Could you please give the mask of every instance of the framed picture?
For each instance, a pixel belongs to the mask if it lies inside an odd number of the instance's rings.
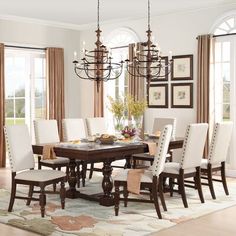
[[[193,78],[193,55],[181,55],[179,56],[173,56],[172,58],[173,60],[171,74],[171,80],[192,80]]]
[[[148,107],[151,108],[168,108],[168,84],[151,84],[149,88],[148,95]]]
[[[151,81],[156,82],[168,81],[168,58],[166,55],[165,57],[161,57],[161,61],[162,69],[161,67],[159,76],[151,80]],[[159,72],[157,71],[156,71],[157,74]],[[155,73],[155,71],[153,72]]]
[[[193,83],[176,83],[171,85],[171,107],[174,108],[193,108]]]

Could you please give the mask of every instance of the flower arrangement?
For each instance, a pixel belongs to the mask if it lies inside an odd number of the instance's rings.
[[[121,132],[122,135],[126,138],[130,138],[134,136],[135,136],[136,132],[136,129],[132,127],[126,126],[125,127]]]
[[[129,95],[128,94],[126,98],[127,104],[127,108],[129,115],[134,117],[135,119],[138,118],[143,115],[144,112],[147,106],[147,104],[146,100],[142,99],[144,100],[135,101],[133,96]]]

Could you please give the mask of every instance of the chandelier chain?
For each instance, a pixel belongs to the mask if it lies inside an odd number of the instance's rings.
[[[148,0],[148,29],[150,29],[150,0]]]
[[[97,27],[99,30],[100,26],[100,0],[98,0],[97,11]]]

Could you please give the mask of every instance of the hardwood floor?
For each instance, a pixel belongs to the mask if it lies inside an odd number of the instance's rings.
[[[187,235],[196,236],[200,235],[205,236],[205,235],[210,236],[232,236],[236,235],[235,218],[236,206],[234,206],[229,208],[212,213],[196,219],[181,223],[173,227],[167,229],[154,234],[150,234],[150,236],[168,236],[172,235],[177,236],[183,236]],[[9,226],[8,225],[0,224],[0,229],[1,235],[22,236],[22,235],[27,236],[34,236],[39,235],[34,233]],[[0,188],[10,188],[10,178],[11,174],[9,169],[0,169]]]

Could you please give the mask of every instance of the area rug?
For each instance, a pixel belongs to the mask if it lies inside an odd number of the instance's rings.
[[[43,235],[57,236],[66,235],[71,236],[75,235],[84,236],[139,236],[148,235],[159,231],[185,221],[196,218],[221,209],[236,205],[236,180],[230,179],[228,183],[230,193],[229,197],[225,195],[221,183],[214,183],[217,200],[212,200],[207,186],[203,187],[205,203],[201,205],[197,192],[193,189],[187,188],[186,190],[189,208],[184,208],[181,199],[180,195],[176,194],[170,198],[168,193],[165,196],[168,212],[162,211],[163,219],[158,219],[153,204],[147,203],[141,203],[129,202],[127,209],[121,203],[120,208],[119,216],[114,216],[114,207],[101,207],[98,203],[80,199],[66,199],[66,205],[65,210],[61,209],[59,196],[55,194],[51,195],[47,195],[46,217],[41,219],[39,206],[37,202],[32,202],[30,206],[26,206],[24,201],[16,199],[14,206],[14,211],[8,214],[7,209],[9,201],[10,192],[6,189],[0,189],[0,222]],[[96,177],[86,183],[86,187],[79,189],[83,192],[94,192],[98,191],[101,181],[101,177],[98,173]],[[19,186],[18,193],[28,193],[28,188]]]

